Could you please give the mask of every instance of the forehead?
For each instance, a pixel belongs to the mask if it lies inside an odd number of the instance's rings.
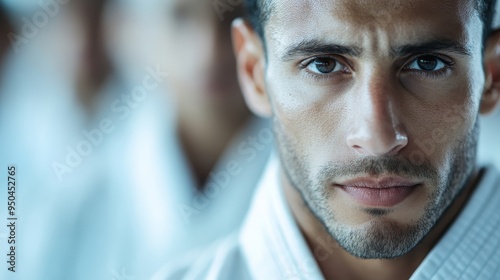
[[[165,11],[176,9],[180,8],[178,7],[204,10],[208,12],[215,12],[213,6],[212,1],[208,0],[171,0],[167,1],[161,0],[117,0],[118,4],[122,5],[130,9],[130,12],[136,12],[161,13],[166,14]]]
[[[439,1],[429,0],[325,0],[273,0],[274,5],[272,13],[266,28],[266,37],[270,45],[279,50],[303,40],[309,39],[314,40],[334,41],[341,44],[364,46],[374,51],[384,45],[388,47],[402,43],[418,42],[438,37],[456,40],[473,50],[481,48],[482,23],[474,6],[474,0],[443,0]]]

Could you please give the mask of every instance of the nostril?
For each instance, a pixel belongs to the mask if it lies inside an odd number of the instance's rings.
[[[366,152],[368,151],[365,151],[361,146],[357,145],[352,145],[354,146],[351,146],[355,151],[363,155],[368,153]]]
[[[395,155],[399,153],[404,147],[404,145],[398,145],[396,146],[386,154],[390,155]]]

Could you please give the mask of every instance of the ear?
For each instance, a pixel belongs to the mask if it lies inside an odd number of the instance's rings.
[[[236,56],[238,76],[239,81],[247,106],[256,114],[263,117],[270,117],[272,114],[271,104],[266,91],[264,75],[265,75],[265,54],[262,42],[259,36],[254,31],[250,25],[241,18],[236,18],[232,24],[232,32],[233,48]]]
[[[485,89],[481,98],[480,111],[481,114],[488,114],[494,111],[495,108],[499,102],[500,98],[500,30],[497,30],[489,36],[486,46],[484,58],[485,71],[486,77]]]

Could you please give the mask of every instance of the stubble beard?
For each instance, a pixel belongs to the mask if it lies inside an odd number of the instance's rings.
[[[405,255],[418,245],[436,224],[444,212],[450,205],[466,184],[473,171],[476,160],[476,152],[479,129],[479,123],[477,119],[473,128],[453,149],[454,156],[446,167],[446,172],[439,172],[427,162],[416,164],[404,158],[394,157],[365,158],[349,164],[330,163],[322,167],[319,172],[311,177],[310,169],[306,163],[310,161],[308,157],[298,154],[295,143],[284,132],[278,121],[274,120],[274,130],[279,153],[284,171],[290,183],[301,195],[305,203],[334,240],[345,250],[355,257],[366,259],[392,259]],[[416,222],[409,224],[403,224],[379,218],[386,212],[374,209],[373,213],[374,219],[358,226],[349,226],[338,220],[330,205],[331,198],[329,192],[331,179],[344,175],[355,175],[368,174],[372,175],[385,174],[394,174],[416,178],[426,178],[433,191],[428,198],[424,213]]]

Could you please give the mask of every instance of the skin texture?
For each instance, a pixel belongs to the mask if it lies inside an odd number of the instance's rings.
[[[202,187],[213,167],[232,139],[244,126],[250,115],[242,96],[237,80],[231,42],[231,21],[242,14],[241,5],[224,13],[222,21],[214,9],[212,0],[185,0],[163,1],[154,0],[138,1],[135,6],[121,5],[110,9],[119,23],[115,25],[120,27],[116,47],[123,50],[126,58],[131,59],[130,64],[139,65],[145,61],[147,65],[160,65],[163,70],[169,74],[166,93],[175,105],[178,134],[200,187]]]
[[[292,211],[326,278],[345,279],[407,279],[439,238],[463,205],[474,188],[478,173],[475,167],[479,112],[487,113],[493,109],[498,101],[498,55],[491,51],[498,42],[498,37],[492,37],[484,58],[481,50],[482,23],[470,1],[430,1],[426,0],[404,1],[277,1],[265,30],[267,54],[260,39],[246,22],[235,21],[233,31],[235,51],[238,61],[239,78],[249,107],[255,112],[272,118],[281,162],[283,187]],[[387,176],[399,176],[415,184],[410,194],[402,201],[394,205],[373,207],[355,200],[340,187],[346,180],[367,177],[376,180]],[[337,245],[325,255],[315,253],[322,240],[328,240]],[[418,59],[432,61],[434,67],[427,71],[418,63]],[[444,48],[442,42],[452,43],[455,48]],[[334,72],[322,75],[320,69]]]

